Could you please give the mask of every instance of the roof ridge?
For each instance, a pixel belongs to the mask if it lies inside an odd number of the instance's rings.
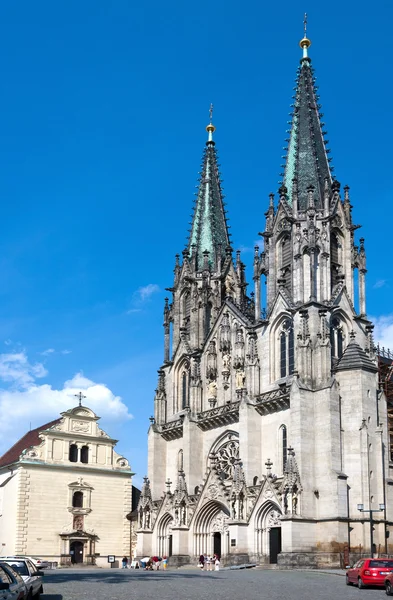
[[[23,450],[30,447],[38,444],[39,440],[39,433],[48,429],[58,423],[63,419],[61,417],[29,431],[20,438],[4,453],[0,457],[0,467],[10,464],[17,461]],[[27,443],[29,439],[33,443]],[[26,443],[23,443],[25,439]],[[10,457],[8,460],[8,455]]]

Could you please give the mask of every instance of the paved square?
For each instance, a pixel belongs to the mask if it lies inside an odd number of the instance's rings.
[[[373,600],[386,597],[382,588],[362,590],[345,585],[345,576],[311,571],[274,571],[258,569],[212,572],[201,572],[195,569],[187,569],[152,572],[127,570],[69,569],[68,570],[46,571],[44,578],[44,593],[41,600],[233,600],[328,600],[355,599],[359,600],[359,596]]]

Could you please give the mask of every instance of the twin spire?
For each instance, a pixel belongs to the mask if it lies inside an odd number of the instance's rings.
[[[330,188],[333,181],[324,128],[315,79],[308,52],[311,42],[307,35],[307,15],[304,17],[304,35],[299,44],[304,52],[298,69],[291,124],[287,141],[284,169],[282,176],[282,190],[289,204],[296,202],[298,210],[306,210],[308,202],[309,192],[313,188],[315,207],[322,208],[326,182]],[[210,121],[206,128],[208,136],[203,156],[202,166],[188,244],[186,251],[189,255],[196,254],[196,264],[199,271],[206,263],[206,255],[210,264],[226,255],[226,251],[230,246],[230,238],[224,205],[222,189],[213,134],[216,129],[213,123],[213,105],[210,105]]]
[[[224,257],[226,250],[230,245],[230,239],[224,206],[224,197],[222,189],[213,134],[216,129],[212,122],[213,112],[213,105],[210,105],[210,121],[206,128],[208,136],[202,162],[202,169],[199,180],[199,185],[188,244],[187,253],[196,255],[196,262],[197,270],[201,270],[207,262],[203,258],[207,256],[209,265]]]

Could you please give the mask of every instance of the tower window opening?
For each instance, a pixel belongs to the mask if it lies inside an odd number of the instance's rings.
[[[284,424],[281,428],[282,432],[282,469],[284,473],[287,459],[287,429],[285,425]]]
[[[182,377],[182,399],[181,408],[184,409],[188,407],[188,377],[186,372],[183,372]]]
[[[71,444],[69,448],[69,461],[72,462],[77,462],[78,458],[78,448],[76,444]]]
[[[282,325],[282,329],[280,335],[280,377],[282,378],[293,374],[294,370],[294,333],[293,326],[292,322],[287,318]]]
[[[191,305],[191,297],[190,292],[186,292],[184,295],[183,300],[183,328],[184,326],[189,334],[190,329],[190,325]]]
[[[88,446],[83,446],[81,449],[81,462],[85,464],[89,463],[88,462],[89,453],[89,449]]]
[[[331,326],[330,333],[331,351],[332,361],[336,361],[340,359],[343,353],[343,330],[341,322],[338,318],[333,318]]]
[[[212,306],[213,305],[209,302],[206,306],[205,313],[205,321],[204,326],[205,324],[205,328],[204,335],[205,333],[205,338],[209,335],[211,326]]]

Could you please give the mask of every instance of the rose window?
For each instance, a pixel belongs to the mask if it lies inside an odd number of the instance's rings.
[[[233,478],[234,468],[235,465],[239,459],[239,443],[236,441],[229,441],[222,446],[218,449],[215,455],[216,461],[216,467],[219,475],[222,480],[226,479]]]

